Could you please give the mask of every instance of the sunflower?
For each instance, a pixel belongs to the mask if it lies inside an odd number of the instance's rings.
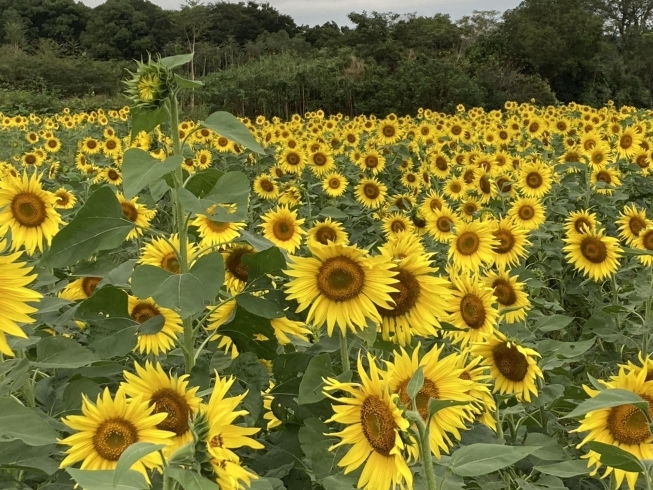
[[[451,171],[451,167],[449,158],[443,153],[438,151],[435,151],[427,156],[429,163],[429,170],[436,178],[444,180],[448,177]]]
[[[377,138],[379,142],[383,145],[392,145],[396,143],[400,140],[402,136],[402,132],[397,121],[393,121],[386,118],[385,120],[381,121],[378,127]]]
[[[212,163],[213,159],[212,153],[209,150],[203,149],[196,151],[194,160],[195,164],[199,169],[204,170],[210,167]]]
[[[631,246],[643,230],[653,225],[653,221],[647,218],[645,209],[638,210],[636,206],[633,204],[629,206],[627,204],[620,213],[619,218],[616,222],[619,227],[619,235],[621,239],[625,241],[627,245]]]
[[[467,192],[465,183],[462,178],[458,177],[454,177],[447,180],[444,186],[444,194],[449,198],[454,201],[459,201],[465,198]]]
[[[122,154],[122,143],[117,137],[113,136],[107,135],[103,144],[102,149],[105,155],[110,158],[114,158]]]
[[[525,284],[517,281],[517,276],[510,276],[509,272],[502,268],[499,268],[498,272],[490,271],[485,278],[486,285],[493,289],[493,294],[497,299],[499,314],[502,315],[506,323],[510,324],[525,320],[531,305],[528,295],[524,290]]]
[[[597,193],[607,195],[612,195],[615,188],[621,185],[620,174],[618,170],[610,167],[607,167],[602,169],[596,170],[591,173],[591,182]]]
[[[479,356],[472,357],[468,362],[471,352],[467,349],[456,355],[456,367],[461,368],[462,372],[458,378],[474,382],[467,392],[473,399],[473,403],[465,407],[472,412],[479,421],[493,430],[497,428],[495,415],[496,409],[496,403],[487,383],[491,378],[486,367],[481,365],[483,358]]]
[[[523,195],[529,198],[542,198],[550,191],[552,184],[552,169],[547,165],[541,161],[537,161],[522,166],[519,173],[518,180],[519,189]]]
[[[44,158],[35,152],[28,152],[22,156],[21,161],[23,167],[39,167],[44,163]]]
[[[444,346],[432,348],[428,353],[420,357],[420,343],[410,356],[402,347],[400,352],[395,351],[393,362],[388,363],[386,376],[391,391],[397,394],[402,404],[410,409],[417,411],[426,423],[428,419],[428,406],[430,399],[437,399],[464,402],[475,401],[469,392],[473,387],[473,381],[461,379],[464,370],[457,366],[457,355],[441,357]],[[430,419],[430,447],[434,455],[439,459],[442,453],[448,454],[450,449],[461,437],[460,431],[466,429],[466,422],[474,419],[466,406],[452,406],[439,411]],[[421,366],[424,378],[422,387],[415,398],[415,408],[407,390],[408,384],[415,373]]]
[[[334,198],[343,195],[346,190],[348,183],[347,179],[341,174],[336,172],[332,172],[325,176],[322,182],[322,188],[328,196]]]
[[[402,185],[410,190],[417,192],[421,186],[421,182],[420,177],[416,172],[409,171],[402,174],[401,181]]]
[[[248,410],[236,410],[245,397],[246,393],[231,397],[226,396],[235,382],[234,377],[220,378],[216,371],[216,381],[208,405],[200,408],[200,419],[206,427],[203,436],[203,440],[220,489],[229,490],[238,490],[249,487],[252,480],[258,478],[257,475],[242,467],[239,456],[233,451],[239,448],[246,447],[253,449],[264,449],[263,445],[250,437],[261,430],[256,427],[250,428],[235,424],[235,420],[239,417],[249,415]]]
[[[595,231],[597,224],[596,214],[585,210],[571,212],[565,222],[565,230],[568,236],[585,233],[587,231]]]
[[[279,195],[279,187],[271,176],[263,174],[257,177],[256,178],[253,185],[254,191],[258,197],[263,199],[270,200],[277,199]]]
[[[126,382],[121,383],[121,387],[127,396],[133,399],[140,399],[148,405],[154,407],[153,414],[166,413],[167,417],[156,425],[157,429],[174,433],[171,442],[164,450],[165,456],[170,456],[178,449],[191,442],[193,438],[190,428],[190,422],[197,412],[202,399],[195,395],[199,387],[188,388],[188,375],[177,376],[167,375],[159,363],[153,364],[148,360],[144,367],[135,362],[134,366],[136,374],[124,371],[123,376]]]
[[[334,415],[326,422],[346,425],[346,429],[330,434],[341,439],[338,443],[331,447],[331,451],[345,445],[352,446],[344,457],[338,462],[338,466],[343,467],[346,475],[365,464],[358,481],[357,488],[364,489],[412,488],[412,474],[402,453],[406,447],[401,434],[407,431],[410,425],[396,404],[397,395],[391,394],[387,382],[382,380],[374,358],[368,353],[370,375],[365,371],[360,356],[358,360],[358,373],[361,378],[361,383],[344,383],[332,378],[326,378],[324,391],[327,396],[340,404],[334,406]],[[340,391],[350,395],[337,398],[330,393]]]
[[[29,316],[38,310],[29,303],[41,301],[42,295],[26,286],[36,278],[36,274],[30,274],[32,267],[27,267],[26,263],[17,261],[22,254],[18,252],[7,255],[0,255],[0,353],[11,358],[14,355],[6,340],[7,334],[21,338],[28,338],[18,324],[29,324],[34,323],[34,319]],[[3,240],[0,244],[0,248],[5,248],[6,245]]]
[[[640,460],[653,460],[653,435],[650,430],[646,417],[638,408],[630,404],[624,404],[615,407],[598,409],[586,414],[578,427],[571,432],[587,432],[586,436],[577,447],[581,447],[588,442],[596,441],[615,446],[633,455]],[[647,402],[649,415],[653,417],[653,384],[647,381],[647,371],[643,369],[638,371],[631,371],[621,368],[617,376],[613,376],[609,382],[600,381],[607,388],[627,390],[638,395]],[[625,477],[630,490],[635,490],[639,472],[628,472],[608,466],[605,471],[603,477],[613,474],[615,480],[616,488],[620,488]],[[593,468],[592,475],[596,474],[602,465],[600,461],[600,455],[592,450],[582,458],[588,459],[588,467]],[[595,397],[600,391],[583,386],[586,393],[591,397]]]
[[[68,284],[59,294],[60,298],[72,301],[83,300],[88,299],[94,292],[97,286],[102,279],[102,277],[90,276],[86,276],[75,280]]]
[[[640,149],[640,145],[643,139],[641,135],[631,126],[624,129],[619,136],[616,146],[616,151],[621,158],[628,159],[634,155]]]
[[[54,153],[58,152],[61,148],[61,142],[58,138],[54,137],[53,137],[46,139],[45,144],[44,142],[43,148],[46,152],[50,153]]]
[[[143,235],[144,229],[148,229],[150,227],[150,223],[156,214],[156,210],[149,210],[145,205],[138,202],[138,197],[135,197],[130,200],[126,200],[122,193],[117,193],[116,196],[122,208],[123,213],[128,220],[133,222],[135,226],[134,229],[129,232],[126,239],[131,240]]]
[[[428,231],[439,243],[448,243],[453,238],[455,229],[462,225],[462,221],[458,214],[453,211],[445,206],[428,218]]]
[[[62,419],[64,424],[77,432],[66,438],[59,440],[60,444],[70,446],[65,452],[66,456],[59,466],[63,468],[81,461],[81,470],[114,470],[122,453],[134,443],[141,442],[168,445],[175,433],[156,428],[167,418],[167,413],[154,413],[155,407],[138,396],[127,402],[125,390],[119,388],[113,399],[107,387],[104,392],[98,396],[95,405],[82,393],[82,415],[73,415]],[[160,453],[153,452],[140,459],[130,468],[143,474],[149,482],[148,470],[160,468],[163,463]]]
[[[414,229],[414,226],[411,220],[406,216],[399,212],[389,214],[383,220],[382,229],[387,237],[392,236],[396,236],[396,234],[406,231],[413,233]]]
[[[527,253],[526,248],[531,244],[527,237],[525,230],[508,218],[503,218],[497,221],[493,221],[489,223],[493,235],[497,242],[492,248],[494,255],[494,262],[498,267],[505,268],[519,264],[521,258],[525,257]]]
[[[601,169],[614,162],[614,157],[612,156],[610,146],[604,143],[602,143],[594,147],[588,152],[587,157],[588,163],[590,167],[594,170]]]
[[[540,227],[545,222],[545,208],[539,200],[532,198],[521,198],[515,201],[514,201],[508,213],[508,217],[517,225],[526,231],[531,231]]]
[[[334,159],[331,153],[319,149],[309,154],[308,160],[311,171],[316,177],[320,177],[332,171],[336,167]]]
[[[532,394],[537,397],[536,378],[543,378],[542,372],[538,366],[535,357],[540,357],[539,353],[532,349],[524,347],[514,342],[509,341],[501,332],[495,331],[493,336],[489,336],[481,343],[475,345],[472,350],[474,354],[482,357],[484,365],[490,368],[491,376],[494,381],[494,391],[503,394],[515,394],[518,401],[524,400],[530,404]]]
[[[377,310],[381,317],[381,331],[384,339],[403,345],[409,345],[413,335],[431,337],[436,335],[436,329],[440,327],[439,319],[445,317],[448,304],[451,300],[449,280],[434,276],[439,269],[431,267],[432,254],[427,254],[418,238],[408,232],[402,232],[391,238],[379,251],[395,264],[393,271],[398,274],[394,277],[398,282],[392,285],[398,291],[390,293],[392,303],[388,309],[377,305]]]
[[[215,206],[211,206],[207,211],[207,215],[198,215],[192,220],[190,224],[197,227],[201,238],[201,247],[209,247],[226,244],[234,240],[240,236],[240,231],[247,225],[243,222],[224,222],[212,220],[209,215],[212,215]]]
[[[307,244],[318,244],[326,245],[330,242],[337,244],[348,244],[348,234],[340,223],[334,222],[328,217],[323,221],[316,221],[311,229],[308,230]]]
[[[474,184],[475,189],[474,190],[479,196],[479,203],[484,204],[488,203],[493,198],[497,195],[497,186],[495,182],[491,180],[490,175],[486,170],[480,168],[476,170]]]
[[[369,179],[362,179],[356,188],[355,193],[357,200],[364,206],[371,209],[377,209],[383,205],[387,198],[387,187],[383,184],[374,178]]]
[[[462,223],[455,231],[449,247],[448,257],[454,264],[465,270],[477,271],[484,264],[491,265],[493,261],[493,248],[499,244],[492,234],[491,229],[487,223],[475,221],[470,223]]]
[[[348,328],[354,331],[367,328],[367,317],[379,323],[381,319],[376,307],[390,309],[392,300],[390,293],[398,291],[391,286],[398,281],[392,277],[398,274],[392,270],[394,264],[384,256],[372,257],[365,251],[356,247],[331,243],[327,245],[312,245],[308,247],[314,257],[292,257],[289,269],[285,273],[292,278],[286,285],[288,299],[299,301],[297,312],[303,311],[310,307],[306,321],[320,327],[326,323],[328,335],[333,335],[333,330],[336,325],[344,335]]]
[[[615,274],[619,267],[619,259],[623,253],[617,239],[605,235],[603,230],[597,230],[575,235],[570,235],[564,240],[566,245],[562,250],[567,253],[566,258],[578,270],[595,281],[600,281]]]
[[[55,197],[55,201],[54,206],[57,209],[71,209],[75,206],[76,198],[72,192],[62,187],[58,189],[53,193]]]
[[[468,197],[464,201],[459,208],[459,212],[461,217],[464,221],[469,222],[473,221],[475,214],[480,211],[481,207],[480,201],[476,198],[472,197]]]
[[[653,225],[645,230],[643,230],[633,244],[634,248],[641,250],[645,250],[653,253]],[[643,265],[650,267],[653,263],[653,255],[639,255],[638,258]]]
[[[284,346],[292,343],[291,339],[289,335],[298,339],[304,342],[309,342],[308,336],[313,332],[307,328],[305,323],[298,321],[291,320],[286,317],[270,319],[270,324],[280,345]]]
[[[235,315],[237,304],[235,298],[222,303],[217,306],[210,306],[208,307],[211,312],[209,316],[208,323],[205,328],[208,332],[212,332],[216,330],[233,319]],[[237,347],[233,342],[230,337],[215,334],[210,337],[210,340],[218,342],[218,348],[223,350],[225,354],[229,355],[234,360],[239,354]]]
[[[248,280],[248,268],[242,262],[243,256],[256,253],[256,251],[251,245],[245,244],[233,244],[222,253],[225,267],[225,284],[228,290],[234,294],[243,290]]]
[[[422,215],[428,219],[434,217],[435,213],[443,208],[443,206],[446,206],[446,202],[444,198],[436,190],[430,189],[427,193],[420,205],[419,209]]]
[[[287,186],[286,190],[279,196],[278,203],[288,205],[289,207],[293,207],[298,206],[302,203],[302,191],[298,187],[294,186]]]
[[[98,153],[102,150],[102,145],[96,138],[88,137],[83,139],[83,140],[79,142],[80,151],[88,155],[94,155]]]
[[[301,174],[301,173],[306,165],[307,161],[306,155],[299,149],[294,149],[286,148],[281,154],[279,158],[281,168],[286,172],[292,174]]]
[[[150,319],[160,315],[163,317],[165,323],[159,332],[152,334],[139,334],[137,341],[137,346],[135,349],[142,353],[148,354],[152,353],[157,356],[161,353],[163,354],[171,350],[175,345],[177,338],[177,334],[183,332],[182,321],[179,315],[172,310],[158,306],[151,298],[141,300],[129,295],[128,300],[128,312],[132,319],[140,324],[144,323]]]
[[[497,309],[492,306],[496,299],[493,294],[493,290],[485,285],[483,281],[473,275],[461,274],[455,274],[451,275],[451,281],[454,287],[452,293],[454,297],[450,304],[448,322],[452,324],[457,330],[446,332],[447,336],[462,347],[470,343],[478,342],[489,336],[494,332],[499,314]]]
[[[25,172],[22,177],[7,176],[0,181],[0,236],[4,236],[9,229],[11,233],[11,250],[17,250],[22,246],[29,255],[33,255],[37,249],[42,252],[44,248],[44,242],[50,245],[54,236],[59,231],[59,225],[63,224],[60,216],[55,209],[56,197],[42,188],[39,175],[34,172],[30,178]]]
[[[119,169],[111,167],[104,167],[98,174],[95,179],[95,182],[99,182],[104,181],[113,185],[116,186],[120,185],[123,181],[122,175]]]
[[[181,273],[178,255],[180,245],[179,234],[175,234],[166,239],[159,237],[153,238],[151,242],[144,245],[140,251],[139,263],[151,265],[161,268],[172,273],[177,274]],[[187,254],[189,265],[192,265],[198,254],[198,246],[187,240]]]
[[[297,211],[291,211],[285,206],[278,206],[276,210],[271,210],[262,216],[263,223],[259,226],[263,228],[263,233],[265,238],[271,241],[277,246],[293,254],[300,246],[302,241],[302,235],[307,234],[301,227],[306,219],[297,219]]]
[[[375,150],[370,150],[363,154],[360,159],[357,163],[361,170],[369,170],[375,175],[376,175],[383,171],[385,167],[386,161],[382,154]]]

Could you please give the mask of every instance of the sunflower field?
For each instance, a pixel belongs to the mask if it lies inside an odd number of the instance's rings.
[[[548,106],[508,101],[501,112],[459,106],[453,115],[422,109],[415,115],[349,118],[316,111],[288,119],[241,119],[220,111],[199,122],[182,119],[177,94],[200,85],[174,72],[191,59],[188,55],[139,62],[125,88],[132,105],[118,110],[0,117],[0,489],[85,490],[262,490],[653,489],[653,125],[650,111],[628,107]]]

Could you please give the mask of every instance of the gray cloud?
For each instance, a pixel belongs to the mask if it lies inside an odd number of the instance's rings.
[[[519,4],[520,0],[407,0],[400,2],[393,0],[269,0],[267,1],[281,12],[292,16],[298,24],[317,25],[332,20],[341,25],[348,23],[347,14],[353,11],[358,12],[366,11],[391,12],[402,14],[415,13],[429,16],[439,13],[449,14],[455,20],[476,10],[495,10],[502,11],[513,8]],[[176,9],[182,4],[182,0],[152,0],[157,4],[166,9]],[[105,2],[104,0],[82,0],[86,5],[95,6]]]

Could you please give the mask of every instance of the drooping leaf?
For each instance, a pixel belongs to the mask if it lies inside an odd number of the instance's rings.
[[[562,478],[568,478],[588,474],[590,471],[586,460],[573,460],[569,461],[564,461],[552,464],[535,466],[534,469],[542,473],[555,476]]]
[[[30,446],[42,446],[54,444],[56,443],[57,434],[51,426],[42,418],[33,411],[12,398],[0,398],[0,434],[5,442],[10,441],[19,440]]]
[[[485,475],[506,467],[513,464],[531,454],[540,448],[536,446],[511,446],[480,443],[462,447],[455,451],[451,458],[450,469],[456,474],[461,476],[470,477]]]
[[[194,53],[186,53],[188,54],[183,54],[166,57],[159,60],[161,64],[171,70],[182,66],[187,64],[191,62],[194,56]]]
[[[631,404],[639,408],[648,418],[648,402],[644,400],[638,395],[631,391],[622,389],[607,389],[600,392],[595,396],[583,402],[579,405],[570,413],[562,418],[572,418],[579,417],[595,410],[609,408],[627,404]]]
[[[74,340],[60,336],[44,337],[36,344],[37,357],[33,365],[40,368],[76,368],[88,365],[100,360],[94,353],[84,347]]]
[[[66,470],[75,481],[85,490],[144,490],[150,488],[142,474],[133,470],[128,471],[123,477],[120,483],[116,486],[113,485],[114,470],[82,470],[68,467]]]
[[[21,441],[16,440],[9,442],[0,442],[0,468],[5,469],[18,469],[41,472],[47,475],[53,475],[58,469],[58,463],[50,457],[58,452],[56,446],[31,446],[27,445]]]
[[[168,114],[164,105],[154,110],[148,110],[136,107],[132,107],[130,110],[131,122],[131,135],[132,141],[142,131],[149,133],[168,120]]]
[[[245,147],[252,151],[264,155],[265,151],[258,143],[245,124],[243,123],[230,113],[222,111],[218,111],[210,115],[201,125],[216,132],[220,135]]]
[[[241,293],[236,296],[236,300],[239,306],[240,306],[249,312],[253,314],[261,317],[270,319],[279,318],[284,316],[284,311],[276,304],[268,300],[263,297],[255,296],[249,293]]]
[[[119,457],[113,476],[113,484],[116,488],[123,478],[134,464],[147,455],[165,448],[165,444],[155,444],[147,442],[138,442],[129,446]]]
[[[632,454],[618,447],[596,441],[591,441],[586,444],[587,448],[598,453],[600,456],[601,463],[614,468],[629,472],[643,472],[644,469],[638,458]]]
[[[169,157],[163,161],[154,158],[147,152],[138,148],[130,148],[124,154],[123,164],[121,168],[123,175],[123,190],[125,198],[129,200],[136,196],[145,187],[181,166],[183,159],[181,155],[176,155]]]

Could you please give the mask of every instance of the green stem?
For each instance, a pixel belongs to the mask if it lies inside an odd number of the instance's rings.
[[[648,295],[650,296],[646,299],[645,308],[644,321],[643,328],[644,326],[643,340],[642,345],[643,343],[642,354],[645,359],[648,355],[649,333],[649,328],[648,324],[650,319],[653,306],[653,295]],[[653,289],[653,269],[649,269],[649,279],[650,288]]]
[[[163,489],[161,490],[175,490],[179,487],[177,487],[177,482],[172,478],[164,476],[163,483]]]
[[[433,465],[430,446],[429,430],[421,416],[418,412],[408,412],[407,415],[409,419],[417,425],[418,432],[420,455],[424,471],[424,475],[426,479],[426,486],[428,490],[438,490],[436,483],[436,478]]]
[[[346,331],[345,333],[341,333],[340,338],[340,352],[342,368],[343,373],[350,370],[349,351],[347,342]]]
[[[496,406],[495,417],[497,428],[497,438],[500,443],[505,443],[503,428],[502,424],[502,420],[500,416],[499,404],[497,401]]]
[[[619,292],[616,275],[615,273],[612,277],[613,300],[614,305],[619,305],[619,296],[618,292]],[[620,318],[619,313],[615,313],[615,320],[618,331],[620,328]]]

